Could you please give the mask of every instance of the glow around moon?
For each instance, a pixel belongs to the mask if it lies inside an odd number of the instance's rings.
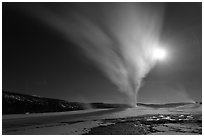
[[[158,60],[164,60],[165,59],[167,54],[165,49],[161,48],[155,48],[153,51],[153,59]]]

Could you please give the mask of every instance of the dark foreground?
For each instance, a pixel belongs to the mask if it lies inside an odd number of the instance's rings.
[[[102,126],[92,128],[86,135],[133,135],[158,134],[164,134],[168,135],[177,134],[184,134],[188,135],[193,134],[202,134],[202,115],[200,114],[186,114],[164,115],[160,114],[162,115],[150,115],[135,117],[127,118],[113,119],[103,120],[103,124],[100,125]]]

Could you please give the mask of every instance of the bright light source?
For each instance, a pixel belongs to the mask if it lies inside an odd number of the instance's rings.
[[[157,60],[163,60],[166,56],[166,51],[164,49],[160,48],[156,48],[153,52],[153,58]]]

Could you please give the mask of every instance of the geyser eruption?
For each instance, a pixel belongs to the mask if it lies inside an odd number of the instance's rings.
[[[137,93],[140,87],[142,80],[155,64],[155,60],[152,53],[159,43],[159,38],[162,22],[163,6],[159,3],[55,3],[53,4],[35,4],[34,6],[28,5],[26,7],[33,15],[51,27],[56,29],[65,36],[65,38],[79,46],[88,58],[90,58],[101,71],[118,87],[120,92],[123,92],[129,96],[130,100],[129,104],[135,107],[137,100]]]

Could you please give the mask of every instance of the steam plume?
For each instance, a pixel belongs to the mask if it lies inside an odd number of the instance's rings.
[[[155,60],[152,59],[152,52],[155,47],[158,44],[159,40],[160,29],[162,24],[162,5],[157,3],[84,3],[61,3],[55,4],[56,5],[49,4],[45,5],[41,4],[36,6],[27,6],[30,11],[37,17],[38,17],[45,23],[56,29],[64,35],[66,39],[70,40],[80,47],[86,56],[91,59],[104,74],[118,87],[120,92],[126,93],[130,98],[130,104],[135,106],[137,99],[137,93],[140,87],[142,80],[155,64]]]

